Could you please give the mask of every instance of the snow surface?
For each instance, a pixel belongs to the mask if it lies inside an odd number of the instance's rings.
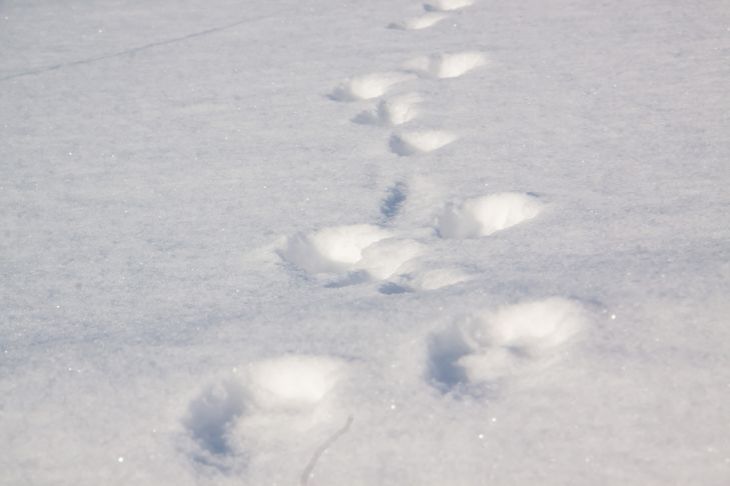
[[[267,0],[135,0],[83,1],[8,0],[0,3],[0,209],[0,485],[609,485],[730,485],[730,7],[727,1],[451,0]]]

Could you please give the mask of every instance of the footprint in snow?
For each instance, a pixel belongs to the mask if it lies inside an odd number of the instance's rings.
[[[541,369],[558,359],[565,348],[577,335],[585,325],[586,319],[584,310],[577,302],[555,297],[536,301],[524,302],[470,315],[458,321],[449,327],[433,334],[428,341],[427,379],[434,386],[446,393],[454,389],[466,390],[498,384],[502,379]]]
[[[301,233],[288,238],[278,252],[282,259],[313,275],[336,276],[340,278],[328,286],[336,287],[369,280],[382,280],[394,275],[404,263],[424,253],[424,246],[414,240],[398,238],[390,231],[376,225],[359,224],[353,225],[329,227],[308,233]]]
[[[283,444],[293,444],[309,454],[326,435],[331,435],[333,424],[340,425],[346,415],[338,405],[337,386],[347,374],[347,363],[340,359],[324,356],[292,355],[252,363],[234,372],[229,378],[205,388],[189,405],[183,424],[194,444],[192,455],[197,462],[225,471],[240,467],[242,462],[255,461],[258,453],[269,454],[281,448]],[[257,449],[251,450],[249,444],[255,444]]]
[[[447,268],[431,268],[423,270],[417,270],[403,273],[393,277],[379,288],[380,292],[387,295],[409,292],[428,291],[435,290],[454,285],[474,279],[476,275],[459,268]]]
[[[409,18],[399,22],[395,22],[388,25],[388,28],[392,29],[407,30],[421,30],[432,26],[448,17],[447,13],[436,11],[429,11],[419,16],[410,18]]]
[[[486,58],[482,53],[474,51],[468,51],[466,52],[428,55],[414,58],[404,63],[403,67],[406,71],[415,73],[422,77],[442,78],[456,78],[461,76],[474,69],[486,64]]]
[[[336,101],[350,101],[365,100],[377,98],[383,95],[394,85],[413,79],[412,75],[400,72],[382,72],[363,75],[350,78],[340,83],[328,97]]]
[[[353,123],[391,126],[395,126],[403,124],[414,119],[418,114],[418,110],[417,105],[423,101],[422,95],[416,93],[408,93],[396,96],[389,99],[380,101],[374,110],[362,112],[352,119]]]
[[[405,131],[393,134],[390,139],[389,144],[391,151],[396,154],[402,156],[407,156],[422,153],[426,153],[434,151],[443,147],[457,140],[458,136],[453,133],[442,130],[417,130],[415,131]]]
[[[465,200],[459,203],[449,203],[436,219],[436,231],[443,238],[471,238],[489,235],[535,217],[544,209],[544,204],[536,197],[528,194],[512,192],[505,192]]]
[[[428,11],[434,11],[438,12],[443,11],[450,11],[457,10],[473,5],[474,0],[432,0],[429,2],[424,4],[424,9]]]

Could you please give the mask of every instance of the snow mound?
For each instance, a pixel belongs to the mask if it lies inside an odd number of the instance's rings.
[[[393,135],[390,140],[390,147],[393,152],[399,155],[404,156],[420,153],[427,153],[443,147],[457,140],[458,136],[448,131],[438,130],[421,130],[419,131],[402,132]]]
[[[343,364],[340,360],[328,357],[314,356],[285,356],[256,363],[250,366],[246,374],[247,385],[250,398],[257,408],[267,410],[300,410],[310,408],[317,405],[333,388],[341,377]]]
[[[404,30],[421,30],[432,26],[448,17],[447,13],[432,11],[419,16],[392,23],[388,25],[388,28]]]
[[[469,199],[457,204],[449,204],[437,218],[436,227],[439,235],[444,238],[465,238],[485,236],[515,225],[537,216],[544,209],[544,204],[537,198],[527,194],[511,192],[506,192]]]
[[[486,58],[482,53],[473,51],[466,52],[447,54],[434,54],[427,56],[422,56],[411,59],[404,64],[404,69],[415,72],[422,76],[426,76],[438,78],[457,78],[476,68],[486,64]]]
[[[330,96],[332,100],[343,101],[366,100],[379,97],[385,94],[387,90],[396,84],[412,79],[410,75],[398,72],[384,72],[380,73],[375,73],[354,77],[344,81],[336,88]]]
[[[431,381],[438,387],[447,391],[458,385],[490,383],[515,374],[547,365],[558,356],[558,351],[566,344],[585,326],[585,316],[582,307],[573,301],[557,297],[521,303],[469,316],[447,329],[432,336],[428,348],[429,353],[428,374]]]
[[[474,0],[433,0],[423,5],[424,9],[428,11],[451,11],[461,9],[473,5]]]
[[[408,93],[385,100],[380,101],[375,110],[362,112],[353,119],[354,122],[362,124],[386,125],[395,126],[400,125],[412,120],[419,114],[416,105],[423,101],[422,96],[417,93]]]

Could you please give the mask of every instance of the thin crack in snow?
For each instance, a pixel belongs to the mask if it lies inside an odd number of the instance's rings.
[[[267,15],[254,18],[243,19],[235,22],[174,38],[158,41],[112,53],[93,57],[85,59],[51,65],[8,75],[4,77],[0,78],[0,82],[6,81],[21,77],[35,75],[60,69],[66,67],[89,64],[99,61],[132,54],[152,48],[184,41],[193,38],[215,33],[229,29],[248,23],[266,19],[274,15]]]
[[[352,415],[349,415],[343,427],[338,430],[320,445],[314,453],[312,457],[302,473],[300,480],[301,486],[307,486],[312,475],[312,473],[321,455],[338,439],[348,431],[354,419]]]

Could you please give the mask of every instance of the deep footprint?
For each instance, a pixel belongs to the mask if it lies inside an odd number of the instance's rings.
[[[363,250],[374,243],[392,236],[389,231],[374,225],[359,224],[324,228],[315,232],[295,235],[287,239],[286,246],[278,252],[283,259],[310,273],[340,273],[348,270],[362,259]]]
[[[445,54],[435,54],[428,56],[423,56],[412,59],[403,64],[403,68],[408,71],[413,72],[423,77],[444,78],[457,78],[477,68],[486,64],[486,58],[482,53],[473,51]]]
[[[402,208],[406,201],[408,196],[408,185],[404,182],[401,181],[396,183],[388,189],[387,194],[381,203],[380,210],[382,216],[385,221],[390,221],[396,217]]]
[[[225,471],[233,462],[240,461],[244,455],[250,459],[255,452],[244,450],[246,441],[254,438],[257,444],[277,443],[283,440],[299,440],[319,424],[339,419],[333,395],[336,386],[347,373],[346,363],[340,359],[322,356],[293,355],[257,362],[247,366],[240,374],[221,383],[208,387],[190,404],[187,416],[183,420],[183,424],[199,449],[194,455],[195,460]]]
[[[586,319],[584,311],[577,302],[555,297],[537,301],[525,302],[471,315],[444,330],[432,335],[428,344],[427,377],[430,383],[445,392],[461,387],[495,384],[504,378],[532,370],[538,370],[548,365],[559,357],[559,351],[574,339],[585,325]]]
[[[390,99],[380,101],[375,110],[362,112],[351,121],[361,124],[368,124],[390,126],[395,126],[403,124],[414,119],[418,114],[418,110],[417,105],[424,100],[418,93],[409,93],[397,96]]]
[[[384,285],[379,289],[381,293],[388,294],[393,294],[407,292],[426,291],[435,290],[446,287],[469,281],[476,277],[473,274],[459,268],[437,268],[410,272],[399,275]]]
[[[412,240],[397,238],[393,233],[378,226],[361,224],[325,228],[311,233],[301,234],[290,237],[279,251],[281,258],[312,274],[344,274],[345,278],[330,285],[334,287],[346,285],[372,279],[385,279],[396,273],[403,264],[424,252],[424,246]]]
[[[436,229],[441,238],[468,238],[485,236],[510,227],[535,217],[544,209],[544,204],[536,197],[525,193],[505,192],[469,199],[459,203],[449,203],[437,219]]]
[[[388,28],[404,30],[421,30],[432,26],[448,17],[448,14],[436,11],[429,11],[422,15],[404,20],[400,22],[395,22],[388,25]]]
[[[391,151],[396,154],[402,156],[407,156],[420,153],[428,153],[439,149],[453,142],[459,138],[451,132],[440,130],[420,130],[418,131],[410,131],[397,133],[392,135],[389,144]]]
[[[332,99],[338,101],[348,101],[365,100],[377,98],[383,95],[394,85],[413,79],[413,76],[400,72],[382,72],[353,77],[342,82],[329,96]]]
[[[206,388],[197,398],[190,403],[188,415],[183,422],[191,436],[201,449],[195,459],[208,464],[223,464],[226,457],[231,455],[235,452],[230,442],[229,431],[235,422],[246,410],[245,396],[246,392],[240,383],[229,380]]]

